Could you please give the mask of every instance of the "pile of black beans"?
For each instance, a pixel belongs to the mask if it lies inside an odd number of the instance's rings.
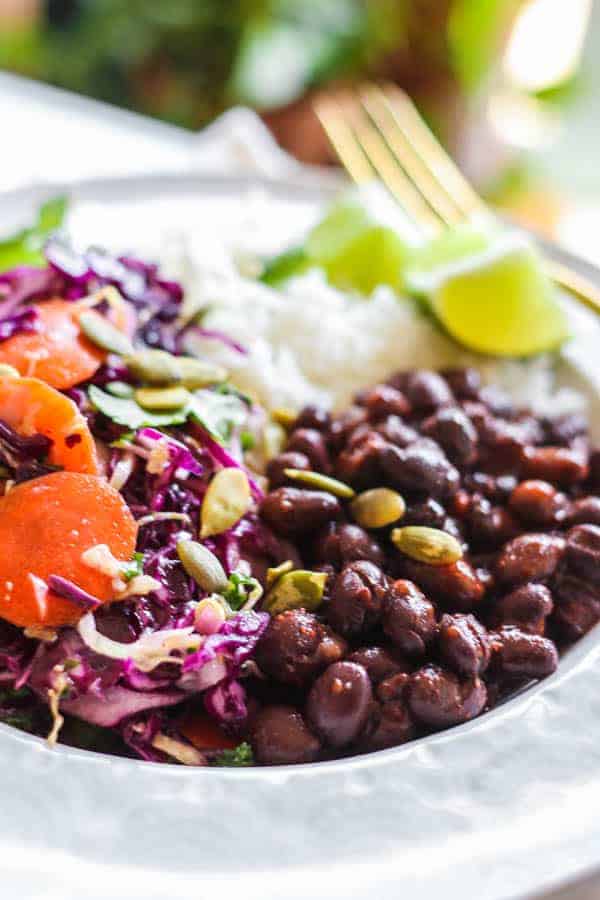
[[[285,450],[268,464],[270,490],[262,504],[261,516],[278,535],[296,545],[305,568],[328,573],[324,601],[314,612],[293,608],[274,616],[256,652],[257,676],[248,680],[254,708],[249,735],[257,762],[265,765],[309,762],[388,748],[473,719],[525,685],[550,675],[557,668],[559,653],[587,632],[600,618],[600,452],[591,450],[585,419],[576,414],[544,419],[512,404],[499,390],[482,385],[476,370],[422,371],[401,372],[356,396],[355,404],[337,417],[312,406],[302,410],[290,429]],[[399,525],[422,525],[448,532],[460,542],[463,557],[448,565],[432,565],[404,555],[390,540],[390,528],[368,531],[354,522],[350,502],[290,479],[284,472],[290,468],[332,475],[359,491],[386,486],[402,494],[407,507]]]

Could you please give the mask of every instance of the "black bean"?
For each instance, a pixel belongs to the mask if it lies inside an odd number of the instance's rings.
[[[501,552],[496,564],[495,573],[500,582],[507,584],[517,584],[547,579],[552,576],[564,554],[566,545],[563,537],[538,533],[530,533],[519,536],[508,543]]]
[[[357,405],[350,407],[342,413],[334,418],[329,429],[329,436],[332,446],[335,451],[341,450],[345,444],[349,436],[357,427],[366,422],[368,417],[367,412],[363,407]]]
[[[284,452],[270,460],[266,468],[266,475],[268,479],[271,490],[290,483],[284,471],[287,468],[291,468],[306,471],[311,469],[311,462],[305,454],[296,452]]]
[[[279,682],[292,685],[302,686],[315,677],[330,664],[344,657],[347,644],[328,627],[320,622],[313,614],[301,609],[285,611],[271,618],[268,626],[256,649],[256,660],[261,670]]]
[[[436,665],[430,664],[425,666],[412,675],[407,690],[408,706],[413,715],[427,726],[434,729],[442,729],[468,721],[478,715],[484,708],[487,695],[484,683],[478,679],[461,680],[455,673]]]
[[[319,563],[330,563],[335,569],[340,569],[347,563],[359,560],[366,560],[382,566],[385,559],[385,555],[379,543],[366,531],[358,525],[347,523],[335,523],[331,522],[319,532],[314,542],[314,558]]]
[[[504,675],[532,678],[543,678],[554,672],[558,664],[558,654],[554,643],[550,640],[538,635],[527,634],[512,626],[506,626],[498,632],[497,639],[499,643],[499,665]]]
[[[545,440],[548,444],[553,445],[570,446],[576,438],[587,436],[588,428],[586,418],[578,413],[570,413],[547,419],[544,423],[546,433]]]
[[[569,524],[573,525],[578,524],[591,524],[600,525],[600,497],[592,495],[580,498],[573,503],[568,518]]]
[[[469,611],[477,607],[484,597],[486,588],[473,568],[467,560],[462,559],[450,565],[440,566],[433,566],[406,558],[401,559],[400,567],[404,576],[414,582],[428,595],[439,601],[448,609],[463,612]]]
[[[560,572],[553,582],[553,589],[556,600],[553,619],[561,634],[567,641],[574,641],[579,639],[591,629],[600,619],[600,588],[566,572]]]
[[[267,494],[261,505],[261,515],[276,532],[286,537],[294,537],[315,531],[330,521],[336,519],[341,513],[341,507],[339,501],[329,493],[318,491],[312,491],[289,487],[281,487]]]
[[[251,741],[256,760],[263,765],[280,765],[312,762],[317,758],[321,749],[320,741],[309,729],[301,713],[292,706],[274,705],[263,708],[256,716],[252,728]]]
[[[349,662],[337,662],[329,667],[314,683],[309,694],[306,707],[306,714],[310,724],[326,743],[334,747],[346,746],[356,740],[367,723],[373,699],[371,684],[366,670],[358,664]]]
[[[402,525],[421,525],[433,528],[441,529],[446,518],[446,511],[440,503],[432,498],[415,503],[409,505],[402,520]]]
[[[331,424],[331,413],[326,409],[316,405],[306,405],[300,412],[294,424],[294,429],[315,429],[319,431],[327,431]]]
[[[412,406],[416,410],[431,411],[452,403],[454,398],[447,381],[437,372],[426,370],[418,370],[409,374],[406,379],[405,386],[403,390]]]
[[[465,516],[465,521],[471,542],[478,548],[493,548],[499,546],[517,535],[520,529],[512,515],[505,507],[492,505],[488,499],[479,495],[474,495],[470,503],[468,511]]]
[[[589,473],[588,456],[587,449],[580,446],[574,447],[539,446],[541,447],[527,447],[524,457],[524,472],[527,478],[540,479],[561,487],[568,487],[586,480]]]
[[[391,485],[405,491],[424,493],[437,498],[442,498],[452,495],[459,488],[460,478],[458,471],[448,460],[435,442],[424,438],[403,449],[389,443],[380,451],[380,464]]]
[[[364,405],[367,410],[370,420],[376,422],[391,415],[398,416],[407,416],[411,411],[411,407],[407,399],[403,393],[395,388],[385,384],[381,384],[367,391],[361,398],[361,405]]]
[[[362,435],[358,442],[346,447],[338,456],[336,464],[336,474],[343,481],[349,483],[358,489],[364,489],[378,485],[381,480],[381,453],[387,445],[383,437],[373,429]]]
[[[551,592],[545,585],[537,583],[529,583],[516,588],[496,601],[490,618],[492,626],[497,628],[506,625],[512,625],[527,633],[544,635],[546,618],[552,613],[554,605]]]
[[[491,643],[486,630],[472,614],[445,615],[441,618],[439,630],[439,649],[443,661],[459,675],[469,678],[474,678],[482,674],[486,669],[490,661],[491,651]]]
[[[467,466],[473,464],[477,456],[478,435],[471,421],[460,408],[447,407],[440,410],[423,422],[421,428],[422,433],[432,438],[439,443],[450,460],[457,466]]]
[[[397,674],[410,671],[408,664],[397,652],[377,645],[360,648],[351,653],[347,658],[348,662],[353,662],[363,666],[371,679],[372,684],[376,685]]]
[[[371,629],[379,622],[383,601],[388,589],[388,580],[379,567],[367,561],[356,561],[345,566],[334,581],[329,602],[326,607],[325,612],[328,621],[335,630],[346,637],[355,637]]]
[[[579,576],[596,584],[600,585],[600,526],[588,524],[589,525],[578,525],[571,528],[567,535],[567,560],[573,572]]]
[[[405,447],[417,440],[419,436],[417,431],[406,423],[398,416],[388,416],[385,420],[375,425],[376,431],[388,442],[400,447]]]
[[[549,526],[557,524],[565,519],[568,511],[568,502],[566,496],[560,492],[550,483],[542,480],[526,480],[517,485],[511,494],[509,501],[510,508],[524,523],[540,526]]]
[[[436,611],[432,602],[428,600],[415,584],[409,581],[400,579],[392,583],[383,603],[382,623],[384,631],[396,646],[409,657],[423,657],[436,632]]]
[[[373,703],[371,714],[371,722],[368,734],[361,742],[359,749],[367,752],[389,748],[403,744],[417,737],[417,728],[405,702],[401,700],[393,700],[385,703]]]
[[[408,668],[404,671],[395,673],[382,680],[376,688],[376,692],[378,699],[384,702],[395,700],[403,699],[408,684],[410,680],[411,669]]]
[[[468,399],[477,401],[481,387],[481,378],[478,371],[472,368],[466,368],[464,369],[450,369],[444,370],[440,373],[446,380],[455,396],[460,400]]]
[[[315,429],[307,428],[300,428],[295,430],[291,433],[286,445],[286,452],[295,452],[304,454],[309,460],[313,469],[326,473],[330,471],[331,467],[327,445],[324,437],[321,432]]]

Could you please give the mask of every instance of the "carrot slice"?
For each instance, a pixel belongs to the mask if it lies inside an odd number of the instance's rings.
[[[36,307],[39,315],[37,331],[19,333],[0,343],[0,362],[10,364],[24,376],[34,376],[61,390],[70,388],[92,377],[106,358],[107,353],[90,342],[82,333],[78,320],[82,312],[88,307],[81,302],[71,302],[57,298],[39,303]],[[129,331],[131,324],[130,312],[125,300],[110,309],[109,318],[121,331]]]
[[[101,473],[93,437],[84,418],[73,401],[42,381],[32,378],[0,377],[0,418],[22,436],[41,434],[53,441],[49,454],[49,462],[67,470],[95,475]]]
[[[104,603],[113,599],[115,593],[112,578],[83,562],[82,555],[88,549],[99,544],[106,544],[117,559],[125,561],[131,559],[136,544],[137,526],[129,509],[119,493],[104,480],[90,475],[68,472],[56,472],[18,485],[0,500],[0,616],[20,627],[43,626],[56,627],[77,622],[85,610],[47,589],[47,580],[50,575],[57,575],[69,580]]]
[[[202,751],[213,750],[233,749],[240,743],[225,733],[212,718],[203,713],[195,713],[186,717],[179,726],[180,733],[185,737],[198,749]]]

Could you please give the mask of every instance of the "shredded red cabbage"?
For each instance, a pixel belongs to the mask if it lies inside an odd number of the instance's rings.
[[[102,605],[102,601],[85,591],[69,580],[53,574],[47,578],[47,583],[50,590],[78,606],[86,610],[97,608]]]

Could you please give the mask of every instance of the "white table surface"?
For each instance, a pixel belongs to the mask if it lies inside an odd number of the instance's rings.
[[[0,113],[2,125],[0,192],[31,184],[74,181],[95,177],[156,173],[231,172],[255,171],[272,176],[291,175],[311,181],[322,177],[322,173],[311,174],[276,147],[260,120],[251,111],[239,109],[228,113],[200,135],[4,73],[0,73]],[[600,879],[592,878],[547,895],[544,900],[598,900],[600,896]]]

